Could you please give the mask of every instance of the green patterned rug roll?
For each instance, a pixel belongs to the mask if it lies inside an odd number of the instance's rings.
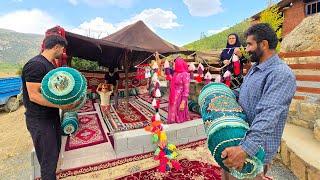
[[[192,100],[188,100],[188,107],[189,111],[190,111],[200,114],[200,107],[198,103]]]
[[[80,72],[75,69],[67,67],[61,67],[53,70],[48,73],[43,79],[41,83],[41,90],[43,97],[53,104],[60,105],[66,105],[76,103],[79,101],[83,100],[83,97],[86,96],[87,87],[87,83],[85,78]]]
[[[223,84],[221,83],[211,83],[203,87],[199,96],[199,102],[201,115],[204,123],[205,131],[207,135],[208,147],[216,162],[224,169],[230,173],[230,174],[239,179],[249,178],[253,178],[263,171],[264,153],[262,146],[254,157],[247,158],[242,170],[238,171],[234,169],[230,169],[225,166],[221,157],[222,151],[228,147],[238,146],[242,139],[245,137],[246,133],[249,129],[248,123],[244,120],[246,117],[240,105],[237,103],[236,98],[231,89]]]
[[[65,113],[64,114],[63,119],[61,124],[62,134],[65,135],[70,135],[74,133],[78,130],[79,123],[78,120],[78,116],[76,112],[67,112]]]

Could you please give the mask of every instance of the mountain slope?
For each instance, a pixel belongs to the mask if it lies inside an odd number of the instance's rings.
[[[247,20],[244,21],[233,26],[221,32],[202,39],[196,41],[188,44],[184,46],[186,48],[190,50],[203,51],[209,51],[213,49],[220,49],[225,47],[226,45],[227,40],[227,36],[232,33],[237,33],[239,36],[242,43],[243,44],[245,43],[244,34],[245,31],[249,28],[250,24],[251,23]]]
[[[39,53],[42,40],[44,36],[34,34],[30,34],[20,33],[13,31],[4,29],[0,29],[0,63],[21,64],[23,64],[28,60]]]

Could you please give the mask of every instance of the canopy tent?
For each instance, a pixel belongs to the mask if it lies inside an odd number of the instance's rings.
[[[108,41],[115,42],[113,43],[118,43],[125,46],[132,46],[145,49],[147,51],[141,52],[136,51],[129,53],[124,53],[124,57],[118,56],[118,59],[113,59],[119,64],[124,64],[125,68],[126,78],[127,80],[128,68],[143,62],[146,58],[150,56],[150,54],[145,52],[151,52],[153,53],[158,52],[165,55],[174,54],[178,53],[189,54],[194,53],[186,49],[176,46],[162,39],[149,28],[147,26],[143,21],[139,21],[135,23],[130,25],[129,25],[114,33],[102,39]],[[126,85],[127,88],[127,82]],[[127,97],[128,100],[128,96]]]
[[[119,61],[115,61],[116,59],[120,59],[124,57],[124,52],[129,52],[134,55],[138,55],[142,58],[145,58],[153,53],[152,51],[145,49],[128,45],[124,45],[114,42],[98,39],[91,38],[66,31],[65,37],[68,42],[68,46],[66,47],[67,55],[73,57],[77,57],[93,61],[97,61],[100,65],[111,66],[115,65]]]
[[[109,41],[120,44],[125,46],[129,46],[138,47],[143,49],[147,52],[158,52],[161,54],[168,55],[177,53],[190,54],[194,51],[188,51],[187,49],[179,47],[168,42],[164,40],[156,34],[149,28],[147,26],[143,21],[139,21],[135,23],[130,25],[129,25],[114,33],[106,37],[102,38],[104,40]],[[146,54],[142,52],[134,52],[129,54],[128,60],[129,62],[129,66],[135,65],[147,58],[151,54]]]
[[[66,48],[66,52],[69,58],[73,57],[77,57],[93,61],[96,61],[101,65],[109,67],[114,67],[125,66],[126,82],[127,98],[128,100],[128,69],[150,57],[153,53],[158,52],[166,55],[178,53],[191,54],[192,52],[174,45],[162,39],[150,30],[141,20],[131,25],[127,26],[115,33],[102,39],[96,39],[65,31],[61,27],[57,26],[47,31],[56,32],[65,32],[65,37],[68,42],[68,46]]]

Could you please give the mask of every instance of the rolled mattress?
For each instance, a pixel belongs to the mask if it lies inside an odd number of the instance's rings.
[[[200,111],[207,136],[208,147],[215,161],[225,170],[238,179],[250,178],[254,178],[255,176],[263,171],[264,156],[265,154],[263,148],[261,147],[255,156],[247,158],[242,170],[238,171],[235,169],[230,169],[224,165],[221,154],[226,147],[238,146],[243,138],[245,137],[246,133],[249,129],[249,124],[245,121],[246,117],[241,107],[236,101],[236,97],[230,88],[221,83],[210,83],[202,88],[198,100],[200,107]]]

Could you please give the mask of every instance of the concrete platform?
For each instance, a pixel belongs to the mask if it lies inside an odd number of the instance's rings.
[[[66,151],[62,150],[60,154],[58,169],[63,170],[75,168],[84,166],[108,161],[131,156],[155,151],[156,145],[152,144],[152,137],[151,133],[147,132],[143,129],[135,129],[137,130],[124,131],[113,134],[112,138],[108,137],[108,142],[93,146],[74,150],[70,151]],[[168,142],[176,145],[180,145],[185,144],[206,138],[203,124],[202,119],[198,119],[179,124],[164,125],[164,130],[166,131]],[[31,180],[40,176],[40,169],[39,164],[34,151],[31,151],[31,162],[33,169]],[[62,144],[62,148],[66,142],[66,137],[63,137]],[[107,129],[105,124],[103,123],[103,129]],[[113,141],[113,147],[111,141]]]
[[[152,142],[152,137],[151,133],[147,132],[143,129],[136,129],[138,130],[133,130],[115,133],[113,137],[114,137],[114,148],[117,158],[120,158],[130,156],[137,154],[152,152],[157,148]],[[202,119],[198,119],[200,120],[195,120],[186,122],[181,124],[176,124],[164,125],[164,129],[167,135],[168,142],[177,145],[185,144],[206,138],[202,121]]]

